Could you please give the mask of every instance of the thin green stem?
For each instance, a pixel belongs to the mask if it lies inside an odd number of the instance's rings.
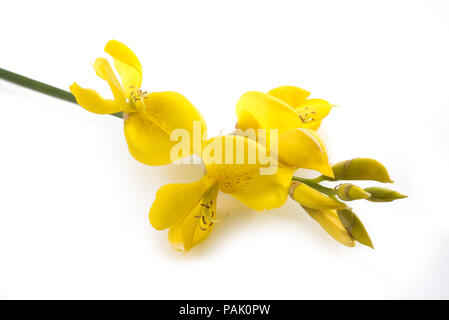
[[[77,104],[75,97],[69,92],[50,85],[44,83],[15,73],[4,69],[0,68],[0,79],[2,79],[24,87],[56,98]],[[122,112],[111,114],[111,115],[119,118],[123,118]]]
[[[323,175],[318,176],[317,178],[311,179],[309,180],[316,183],[319,183],[323,181],[327,180],[327,177]]]
[[[334,189],[325,187],[311,180],[294,176],[292,178],[293,181],[298,181],[308,185],[309,186],[316,190],[325,194],[329,196],[333,196],[335,195],[335,191]]]

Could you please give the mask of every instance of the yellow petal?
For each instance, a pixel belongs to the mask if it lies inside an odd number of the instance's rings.
[[[266,129],[277,129],[281,132],[294,128],[301,127],[302,123],[294,109],[284,102],[274,97],[264,93],[258,92],[247,92],[241,97],[236,106],[236,110],[238,121],[236,127],[243,130],[252,129],[257,129],[261,128]]]
[[[313,130],[302,128],[298,128],[286,132],[279,137],[278,155],[279,161],[286,165],[298,168],[302,168],[315,170],[327,176],[333,174],[331,167],[329,166],[327,152],[324,144],[317,134]]]
[[[123,110],[123,106],[118,101],[107,99],[102,98],[96,91],[90,89],[86,89],[82,88],[75,83],[70,86],[70,91],[75,97],[79,105],[91,112],[99,114],[108,114],[115,113],[119,112]]]
[[[282,86],[273,89],[268,92],[268,94],[277,98],[285,102],[289,105],[294,108],[305,100],[310,94],[311,93],[303,89],[293,86]]]
[[[303,121],[304,127],[309,128],[315,130],[319,127],[321,120],[326,117],[334,106],[328,102],[324,100],[320,99],[308,99],[296,106],[295,110],[302,121]]]
[[[253,140],[240,136],[220,136],[210,140],[204,145],[202,157],[204,162],[209,176],[217,181],[221,191],[232,195],[250,208],[260,211],[266,209],[270,209],[280,207],[285,203],[294,169],[279,166],[276,160],[266,155],[263,147]]]
[[[348,232],[344,227],[341,222],[336,211],[334,210],[319,210],[303,207],[308,214],[316,221],[320,224],[325,231],[336,240],[342,244],[349,247],[355,247],[355,242],[351,236]]]
[[[188,135],[186,143],[188,143],[187,155],[193,154],[198,143],[201,145],[201,140],[196,141],[204,135],[207,129],[204,119],[199,112],[185,97],[178,93],[174,92],[155,92],[145,96],[142,103],[137,103],[139,111],[125,115],[125,125],[124,129],[129,151],[135,159],[149,165],[161,165],[168,164],[178,159],[171,159],[171,154],[172,148],[180,142],[176,140],[171,142],[170,137],[174,129],[183,129]],[[194,128],[199,128],[200,133],[194,133]]]
[[[393,183],[386,168],[383,164],[378,161],[374,159],[366,158],[356,158],[350,160],[342,161],[332,166],[333,173],[338,180],[370,180],[377,181],[385,183]]]
[[[300,204],[306,207],[314,209],[341,209],[346,208],[346,204],[335,200],[327,196],[299,181],[296,181],[291,184],[289,191],[290,196],[296,201]]]
[[[313,130],[315,131],[319,129],[321,125],[321,120],[319,121],[314,121],[308,122],[303,124],[303,127],[308,129]]]
[[[120,103],[124,103],[126,99],[125,98],[123,90],[112,69],[109,63],[106,59],[102,58],[98,58],[93,65],[97,75],[108,83],[113,94],[115,100],[119,101]]]
[[[152,226],[159,231],[171,227],[180,221],[196,207],[207,190],[213,185],[214,181],[205,175],[203,178],[198,181],[191,183],[184,183],[168,184],[162,187],[157,191],[155,200],[153,203],[149,213],[149,219]]]
[[[206,239],[215,226],[216,212],[216,201],[218,193],[218,188],[212,186],[212,189],[207,197],[211,200],[204,203],[204,198],[185,218],[169,229],[168,237],[170,242],[175,249],[185,253],[201,242]]]
[[[140,63],[136,55],[126,46],[120,42],[115,40],[110,40],[106,45],[104,49],[107,54],[111,55],[114,59],[114,65],[122,80],[122,82],[126,96],[128,98],[132,91],[141,87],[142,77],[142,68]]]

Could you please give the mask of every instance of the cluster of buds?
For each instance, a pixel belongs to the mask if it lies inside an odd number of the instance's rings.
[[[385,183],[392,183],[387,170],[381,163],[373,159],[363,158],[358,158],[350,160],[342,161],[331,167],[335,178],[328,177],[323,175],[313,179],[308,179],[297,177],[293,177],[289,192],[289,196],[300,204],[307,213],[322,226],[325,231],[342,244],[353,247],[356,241],[367,246],[374,248],[368,233],[359,218],[345,202],[357,200],[366,200],[374,202],[390,202],[399,199],[405,198],[406,196],[396,191],[381,187],[373,187],[363,188],[351,183],[342,183],[332,188],[319,184],[324,181],[328,181],[332,182],[337,181],[370,180]]]

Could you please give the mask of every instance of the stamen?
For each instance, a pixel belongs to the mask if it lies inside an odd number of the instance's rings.
[[[204,195],[201,201],[201,207],[200,211],[201,215],[197,217],[200,218],[199,225],[200,230],[206,231],[213,226],[216,220],[214,220],[215,214],[215,210],[214,203],[217,196],[218,190],[218,184],[213,185]]]
[[[298,112],[298,116],[304,124],[310,122],[315,121],[316,116],[316,112],[314,111],[309,112],[308,109],[308,107],[304,107],[304,111],[300,115]]]

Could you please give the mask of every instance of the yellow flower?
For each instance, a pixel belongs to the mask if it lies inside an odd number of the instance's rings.
[[[323,100],[315,99],[306,100],[309,92],[295,87],[280,87],[272,90],[267,94],[260,92],[246,92],[237,103],[236,110],[238,120],[236,128],[242,130],[252,129],[257,131],[259,129],[276,129],[279,137],[278,150],[278,158],[280,162],[291,167],[313,169],[327,176],[333,177],[332,170],[329,165],[327,153],[325,146],[321,139],[312,129],[316,129],[323,117],[327,115],[332,106]],[[266,139],[267,149],[270,150],[269,132]]]
[[[320,125],[321,121],[329,112],[333,106],[324,100],[318,99],[307,99],[310,93],[302,89],[291,86],[284,86],[273,89],[267,93],[255,92],[248,92],[243,95],[238,102],[236,108],[238,120],[236,128],[243,130],[277,129],[279,137],[277,149],[277,155],[280,162],[285,165],[294,168],[303,168],[315,170],[329,177],[335,177],[329,164],[327,152],[324,144],[315,131]],[[290,189],[292,198],[302,204],[311,217],[317,221],[328,233],[338,241],[348,246],[354,246],[354,241],[339,220],[337,213],[334,209],[344,208],[345,204],[339,203],[316,190],[304,184],[293,182]],[[265,138],[268,150],[273,151],[273,142]]]
[[[230,194],[252,209],[259,211],[281,207],[286,201],[293,172],[292,168],[281,166],[274,159],[264,155],[264,148],[254,141],[241,136],[221,136],[211,139],[204,144],[202,158],[206,168],[206,173],[200,180],[192,183],[178,183],[165,185],[158,190],[155,200],[149,212],[149,218],[153,227],[158,230],[169,229],[169,240],[174,248],[186,252],[207,237],[214,227],[216,220],[216,202],[218,191]],[[255,154],[260,155],[255,159],[251,156]],[[272,168],[276,168],[274,172],[267,172]],[[273,174],[263,174],[263,169],[269,170],[265,173]],[[238,152],[243,149],[243,153]]]
[[[170,140],[170,135],[173,129],[186,129],[193,140],[194,121],[200,122],[201,136],[206,132],[206,124],[201,114],[185,97],[178,93],[169,91],[148,93],[141,90],[142,76],[142,67],[136,55],[125,45],[115,40],[110,40],[105,47],[105,52],[113,57],[115,68],[121,79],[120,83],[108,61],[104,58],[98,58],[93,65],[97,75],[108,83],[113,95],[113,99],[104,99],[95,90],[85,89],[74,83],[70,88],[78,103],[87,110],[99,114],[110,114],[124,111],[124,131],[130,153],[135,159],[149,165],[162,165],[170,163],[170,150],[177,143]],[[194,149],[194,144],[192,139],[190,154],[199,151]]]

